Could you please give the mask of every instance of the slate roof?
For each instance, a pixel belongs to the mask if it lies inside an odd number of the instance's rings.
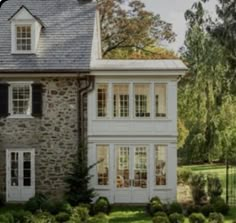
[[[0,73],[3,72],[68,72],[89,71],[90,67],[91,53],[95,15],[96,7],[96,3],[90,1],[72,0],[9,0],[4,3],[0,9]],[[33,15],[41,20],[45,27],[41,31],[39,43],[36,54],[25,55],[11,54],[11,23],[9,20],[16,11],[24,5]]]

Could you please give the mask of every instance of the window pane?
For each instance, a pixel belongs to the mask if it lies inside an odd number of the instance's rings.
[[[166,84],[156,84],[155,87],[155,91],[156,107],[156,117],[166,117]]]
[[[109,146],[107,145],[98,145],[97,148],[97,161],[101,161],[97,164],[97,173],[98,185],[108,185],[109,179]]]
[[[11,155],[11,186],[18,186],[19,182],[18,176],[19,170],[19,154],[16,152],[12,152]]]
[[[16,29],[16,49],[22,51],[30,51],[31,49],[31,26],[17,26]]]
[[[108,85],[106,84],[98,84],[97,87],[97,113],[98,117],[106,117],[107,115],[107,103],[108,89]]]
[[[129,85],[127,84],[117,84],[113,85],[113,113],[114,117],[128,117],[129,115]]]
[[[167,146],[159,145],[155,147],[155,184],[158,185],[166,185],[166,174],[167,168],[166,164],[167,156],[166,152],[167,150]]]
[[[136,84],[134,85],[135,89],[135,116],[138,117],[150,117],[150,84]]]
[[[30,115],[30,85],[26,84],[16,84],[12,85],[12,110],[13,114],[23,114]]]

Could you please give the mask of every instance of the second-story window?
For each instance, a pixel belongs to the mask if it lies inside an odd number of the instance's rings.
[[[113,106],[114,104],[113,111],[114,117],[128,117],[129,115],[129,85],[127,84],[114,84],[113,87]]]
[[[10,113],[12,114],[10,115],[31,115],[31,103],[31,85],[26,83],[19,83],[17,84],[11,84],[10,92],[11,98],[10,103],[11,109]]]
[[[108,84],[98,84],[97,87],[97,116],[100,117],[107,117],[107,112],[108,96]]]
[[[156,84],[155,87],[155,92],[156,108],[156,117],[166,117],[166,109],[167,111],[166,106],[166,84]]]
[[[135,97],[135,117],[150,117],[150,84],[136,84],[134,85]]]
[[[23,52],[31,51],[31,42],[32,44],[31,37],[31,26],[29,25],[24,25],[20,26],[16,26],[16,50],[19,51],[25,51]]]

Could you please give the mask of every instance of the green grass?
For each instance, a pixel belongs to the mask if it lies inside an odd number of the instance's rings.
[[[120,206],[118,207],[114,207],[112,210],[112,211],[109,216],[109,223],[149,223],[151,222],[151,217],[147,214],[145,212],[145,207],[134,207]]]

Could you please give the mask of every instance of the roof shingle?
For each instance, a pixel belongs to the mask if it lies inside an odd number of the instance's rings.
[[[0,72],[34,72],[69,71],[88,71],[90,68],[92,42],[95,17],[96,5],[94,2],[87,2],[87,3],[76,0],[9,0],[4,3],[0,9]],[[11,24],[9,19],[23,4],[31,13],[42,21],[45,27],[41,32],[39,43],[36,54],[23,55],[11,54]]]

